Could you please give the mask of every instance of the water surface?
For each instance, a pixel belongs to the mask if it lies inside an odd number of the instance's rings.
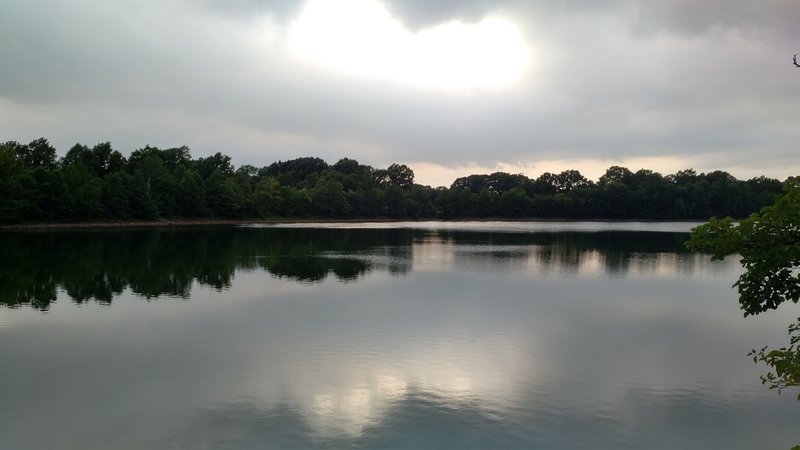
[[[754,346],[786,344],[785,328],[800,312],[793,306],[745,320],[730,286],[741,271],[735,259],[717,264],[681,248],[690,224],[540,223],[474,223],[338,224],[268,227],[219,227],[2,233],[0,243],[0,395],[0,447],[11,449],[383,448],[702,449],[788,448],[800,441],[800,405],[790,393],[779,396],[763,387],[757,377],[762,370],[744,355]]]

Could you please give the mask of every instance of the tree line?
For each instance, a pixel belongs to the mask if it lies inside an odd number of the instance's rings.
[[[221,153],[193,159],[187,146],[163,149],[146,145],[126,157],[106,141],[90,147],[77,143],[60,159],[54,147],[43,137],[26,144],[10,141],[0,144],[0,223],[149,220],[177,218],[288,219],[415,219],[524,218],[647,220],[707,219],[712,216],[744,217],[773,202],[785,183],[765,176],[740,181],[725,171],[698,173],[690,168],[667,176],[645,169],[635,171],[612,165],[596,183],[575,170],[543,174],[537,178],[500,172],[458,178],[448,187],[433,188],[415,183],[412,169],[398,163],[381,170],[345,157],[332,165],[315,156],[277,162],[260,168],[249,165],[234,168],[230,157]]]

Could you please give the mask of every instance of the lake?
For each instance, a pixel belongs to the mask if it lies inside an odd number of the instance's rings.
[[[745,355],[754,347],[787,345],[786,327],[800,314],[798,304],[744,319],[732,284],[741,272],[736,258],[717,263],[682,248],[692,223],[412,222],[1,232],[0,247],[0,449],[242,449],[325,448],[470,449],[786,449],[800,442],[800,405],[794,392],[770,392],[758,379],[763,370]]]

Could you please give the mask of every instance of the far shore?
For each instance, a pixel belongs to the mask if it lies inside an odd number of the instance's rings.
[[[0,225],[0,230],[74,229],[83,228],[126,228],[149,227],[196,226],[224,225],[287,224],[296,223],[300,224],[319,223],[323,224],[338,223],[370,223],[429,222],[433,221],[442,222],[613,222],[649,222],[696,223],[698,220],[651,220],[633,219],[625,220],[591,219],[517,218],[475,218],[441,219],[428,218],[418,219],[370,218],[317,219],[313,218],[299,219],[274,218],[258,219],[227,219],[217,218],[195,219],[182,219],[139,220],[117,221],[76,222],[44,222]]]
[[[366,220],[315,220],[311,219],[305,220],[291,219],[234,219],[209,218],[205,219],[168,219],[146,220],[108,221],[68,222],[50,222],[32,223],[12,224],[0,226],[0,230],[23,229],[51,229],[74,228],[112,228],[135,227],[156,227],[189,226],[229,225],[296,223],[308,223],[319,222],[323,223],[338,222],[362,222]],[[377,221],[387,221],[378,219]]]

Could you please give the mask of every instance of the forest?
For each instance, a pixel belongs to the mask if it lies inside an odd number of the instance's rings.
[[[46,138],[39,138],[27,144],[11,141],[0,144],[0,224],[189,219],[311,220],[316,219],[557,219],[658,220],[705,220],[713,216],[742,218],[772,203],[785,182],[764,176],[742,181],[721,170],[701,174],[690,168],[667,176],[644,168],[635,172],[620,166],[612,166],[595,182],[575,170],[543,174],[536,178],[502,172],[472,175],[456,179],[449,187],[430,187],[415,183],[413,170],[403,164],[392,164],[384,169],[371,167],[345,157],[332,164],[314,156],[276,162],[261,168],[248,165],[234,167],[229,156],[221,153],[193,159],[187,146],[163,149],[149,146],[135,150],[127,158],[106,141],[90,147],[76,143],[61,159]]]

